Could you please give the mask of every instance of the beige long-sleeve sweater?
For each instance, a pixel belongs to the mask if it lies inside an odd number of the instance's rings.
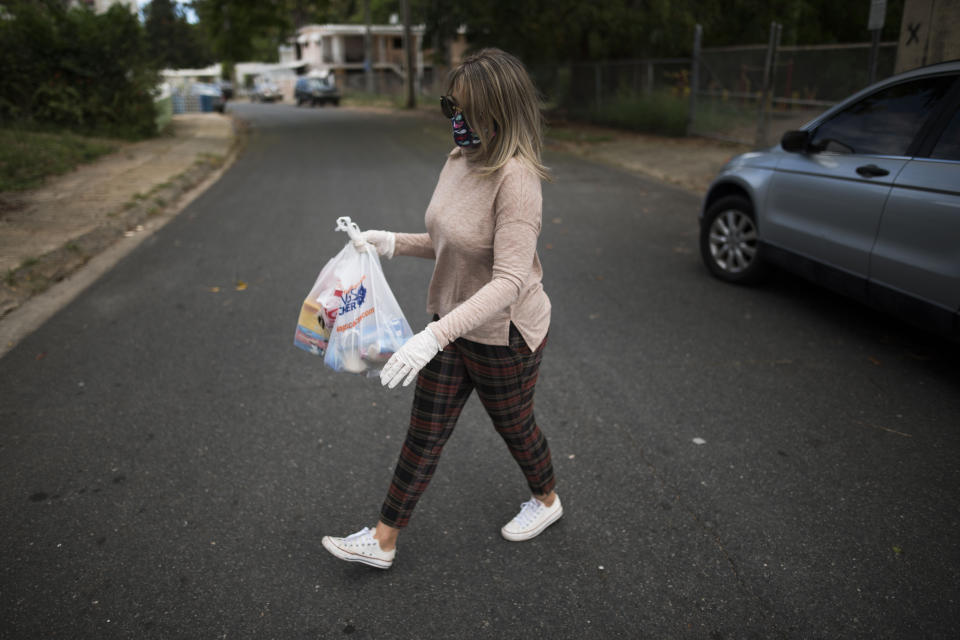
[[[514,323],[529,347],[534,350],[541,344],[549,329],[551,304],[541,284],[542,270],[536,249],[542,215],[540,178],[515,158],[491,176],[481,176],[471,160],[458,147],[449,154],[425,214],[427,233],[414,234],[396,233],[395,254],[434,258],[436,262],[428,293],[427,312],[441,317],[428,325],[443,347],[460,337],[483,344],[509,345],[509,323]]]

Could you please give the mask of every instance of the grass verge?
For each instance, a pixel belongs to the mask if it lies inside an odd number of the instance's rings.
[[[647,95],[630,93],[611,97],[588,110],[574,110],[570,113],[574,118],[588,122],[629,130],[646,132],[673,137],[683,137],[686,133],[686,122],[688,106],[687,100],[667,92],[660,92]]]
[[[37,132],[11,128],[0,128],[0,192],[24,190],[40,185],[48,176],[66,173],[82,163],[89,162],[118,148],[121,143],[113,139],[87,137],[67,132]]]
[[[545,132],[545,137],[549,140],[554,140],[562,142],[581,143],[594,144],[614,141],[614,136],[607,134],[601,134],[574,128],[561,128],[565,125],[559,125],[549,126]]]

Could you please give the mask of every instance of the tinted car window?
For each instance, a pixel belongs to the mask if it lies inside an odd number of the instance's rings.
[[[904,155],[926,118],[950,87],[954,79],[951,75],[921,79],[894,85],[860,100],[836,115],[819,127],[814,136],[814,144],[830,148],[844,148],[853,154]],[[828,140],[840,144],[827,145]]]
[[[931,158],[960,161],[960,108],[954,114],[951,120],[944,130],[931,153]]]

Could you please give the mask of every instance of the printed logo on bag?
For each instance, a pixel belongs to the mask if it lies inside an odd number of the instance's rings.
[[[336,290],[334,294],[341,298],[342,304],[339,309],[339,314],[342,314],[357,310],[362,307],[365,301],[367,291],[363,284],[363,278],[361,281],[347,289],[346,291]]]

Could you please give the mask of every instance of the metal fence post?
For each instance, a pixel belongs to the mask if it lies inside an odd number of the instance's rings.
[[[701,52],[702,34],[702,26],[698,23],[695,27],[692,59],[691,62],[690,85],[690,92],[686,128],[686,136],[692,135],[693,126],[696,110],[696,98],[699,87],[699,61]]]
[[[868,84],[872,84],[876,82],[879,53],[880,32],[879,28],[872,31],[872,44],[870,54],[868,80]]]
[[[771,22],[769,40],[763,77],[763,87],[757,117],[757,130],[755,140],[755,146],[761,148],[767,146],[767,131],[769,122],[771,95],[775,73],[776,58],[782,27],[778,22]]]
[[[596,107],[599,111],[602,105],[602,72],[601,63],[597,62],[595,65],[595,87]]]

